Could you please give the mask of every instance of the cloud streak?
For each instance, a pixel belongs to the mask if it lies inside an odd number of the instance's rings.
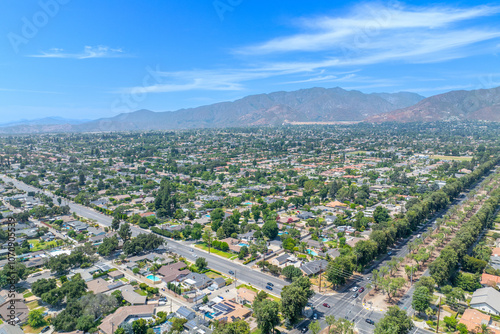
[[[283,77],[282,83],[291,84],[344,81],[356,82],[358,87],[386,86],[391,84],[377,82],[377,79],[357,76],[353,73],[359,71],[359,67],[389,63],[433,63],[462,58],[486,52],[496,45],[500,36],[500,27],[496,25],[483,26],[484,18],[500,13],[500,6],[478,6],[465,8],[437,6],[413,7],[396,2],[389,6],[373,5],[355,6],[350,13],[342,17],[325,16],[299,19],[295,21],[298,31],[289,35],[271,39],[258,44],[244,46],[232,51],[241,63],[241,68],[171,72],[158,72],[160,80],[153,85],[131,88],[146,93],[161,93],[193,90],[240,91],[245,89],[245,83],[254,80]],[[348,73],[331,73],[344,68]],[[352,67],[357,69],[349,72]]]
[[[65,53],[64,49],[56,48],[51,49],[46,52],[41,52],[40,54],[30,55],[30,57],[41,58],[58,58],[79,59],[102,58],[113,58],[126,56],[121,48],[113,48],[106,46],[85,46],[83,51],[79,53]]]

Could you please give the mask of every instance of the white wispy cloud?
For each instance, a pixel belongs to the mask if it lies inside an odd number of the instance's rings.
[[[235,50],[236,53],[255,55],[297,51],[302,52],[307,51],[312,52],[338,49],[343,46],[371,49],[386,46],[397,47],[421,38],[422,33],[440,34],[448,30],[461,31],[461,27],[457,25],[466,21],[497,14],[500,12],[500,6],[480,6],[469,8],[437,7],[413,7],[398,5],[390,7],[367,5],[355,7],[347,17],[323,17],[303,18],[299,20],[298,25],[301,32],[287,36],[275,38],[259,44],[248,46]],[[385,41],[380,45],[380,39],[386,40],[388,36],[393,43],[389,44]]]
[[[124,51],[120,48],[113,48],[106,46],[85,46],[83,51],[78,53],[68,53],[63,49],[57,48],[53,48],[48,51],[44,51],[39,54],[30,55],[30,57],[45,58],[65,58],[78,59],[101,58],[110,58],[121,57],[125,56]]]
[[[183,71],[179,72],[157,72],[158,79],[154,84],[130,88],[146,93],[174,92],[191,90],[238,91],[244,90],[248,81],[280,77],[284,78],[282,83],[291,84],[318,82],[350,81],[357,87],[377,87],[390,86],[391,82],[377,82],[377,79],[357,76],[352,74],[364,66],[396,62],[413,63],[435,63],[490,52],[500,36],[500,25],[485,26],[482,22],[485,17],[500,14],[500,6],[455,7],[451,6],[412,6],[396,3],[392,6],[370,5],[355,6],[350,13],[341,17],[329,16],[302,18],[295,21],[297,33],[271,39],[258,44],[241,47],[233,51],[241,65],[240,68]],[[342,69],[348,70],[354,66],[357,70],[342,74],[334,73]],[[485,42],[489,42],[489,50]]]

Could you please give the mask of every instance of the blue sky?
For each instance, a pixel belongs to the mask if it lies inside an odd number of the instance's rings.
[[[0,4],[0,109],[1,123],[24,118],[30,119],[51,116],[82,119],[107,117],[144,108],[156,111],[174,110],[241,98],[247,95],[313,87],[340,87],[367,92],[386,92],[409,91],[428,96],[457,89],[476,89],[500,86],[500,6],[494,3],[481,5],[473,2],[352,2],[287,0],[283,1],[239,0],[150,0],[146,1],[90,0],[3,0]]]

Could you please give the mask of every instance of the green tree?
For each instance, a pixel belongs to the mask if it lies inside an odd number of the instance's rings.
[[[154,205],[157,212],[158,217],[173,217],[178,208],[176,192],[174,185],[167,178],[163,178],[160,183],[160,188],[155,199]]]
[[[294,266],[285,266],[287,267],[283,268],[282,273],[284,276],[291,280],[296,277],[300,277],[303,276],[302,271],[298,268]]]
[[[111,226],[112,230],[117,231],[118,231],[118,230],[120,226],[121,221],[118,217],[114,217],[112,221]]]
[[[208,263],[206,259],[202,257],[198,257],[200,258],[197,258],[195,264],[198,269],[201,270],[205,269],[207,267]]]
[[[416,287],[413,297],[412,303],[412,307],[417,311],[421,313],[422,313],[429,307],[432,296],[430,293],[428,288],[424,286]]]
[[[129,224],[125,222],[125,223],[121,225],[118,231],[119,236],[125,241],[130,239],[132,234]]]
[[[141,319],[134,321],[132,324],[133,333],[136,334],[146,334],[148,327],[147,323],[145,319]],[[187,319],[182,319],[185,320]]]
[[[315,322],[311,322],[308,327],[309,327],[309,330],[313,333],[311,334],[316,334],[320,332],[321,328],[319,321],[313,321]]]
[[[279,312],[279,303],[269,299],[264,299],[264,300],[256,302],[255,301],[253,305],[254,315],[257,321],[258,328],[260,329],[262,334],[268,334],[274,332],[274,328],[280,323]]]
[[[289,285],[283,288],[281,294],[281,306],[283,315],[290,323],[294,324],[300,316],[303,310],[307,304],[309,299],[314,293],[311,287],[311,283],[308,277],[302,277],[297,279]]]
[[[373,214],[373,218],[376,223],[382,223],[387,222],[390,218],[389,214],[389,210],[386,208],[381,206],[377,206]]]
[[[213,237],[210,231],[206,230],[205,230],[202,236],[203,241],[205,242],[208,248],[210,255],[210,249],[212,245]]]
[[[45,321],[43,317],[43,311],[40,309],[35,309],[31,311],[30,311],[28,315],[28,321],[29,325],[33,328],[37,328],[40,327],[45,324]]]
[[[216,322],[215,327],[213,334],[250,334],[250,328],[248,324],[245,320],[241,320],[239,319],[230,323],[220,322]]]
[[[414,325],[410,317],[406,313],[405,311],[396,306],[394,306],[389,308],[385,315],[376,325],[374,333],[377,334],[405,334],[410,332]]]
[[[276,221],[267,221],[262,227],[262,231],[263,235],[272,240],[277,237],[279,230],[278,226]]]

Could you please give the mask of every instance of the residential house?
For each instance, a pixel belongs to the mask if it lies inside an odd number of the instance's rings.
[[[252,314],[251,310],[236,303],[236,302],[230,300],[218,304],[213,307],[217,309],[223,311],[223,314],[216,317],[215,319],[219,321],[223,321],[229,323],[238,320],[242,320],[248,318]]]
[[[481,283],[483,287],[489,286],[493,287],[497,286],[500,287],[500,276],[492,275],[485,273],[483,273],[481,279]]]
[[[303,220],[305,220],[310,219],[315,217],[311,212],[305,211],[303,211],[298,214],[297,213],[297,217]]]
[[[149,304],[150,305],[145,305],[127,306],[118,308],[115,312],[105,317],[99,327],[99,333],[104,334],[113,334],[123,323],[137,320],[142,319],[151,319],[155,313],[155,305]]]
[[[12,324],[12,323],[21,324],[27,321],[28,317],[29,310],[27,306],[24,301],[23,295],[18,295],[13,298],[9,297],[9,293],[8,290],[2,290],[0,293],[0,316],[3,321]],[[14,313],[10,312],[14,309]]]
[[[479,328],[483,325],[490,325],[491,318],[490,316],[479,311],[474,309],[467,309],[463,314],[458,324],[464,324],[470,332],[472,332]],[[497,332],[500,333],[500,331]]]
[[[184,306],[181,306],[175,313],[178,318],[183,318],[189,320],[191,320],[195,318],[196,316],[195,312],[191,310]]]
[[[2,323],[4,324],[0,324],[0,334],[23,334],[24,332],[22,329],[17,326],[13,326],[8,324]]]
[[[304,275],[309,276],[318,274],[320,271],[323,272],[327,269],[328,261],[321,259],[322,260],[317,260],[309,262],[303,263],[301,267],[300,268],[304,274]]]
[[[256,297],[257,293],[251,290],[242,288],[237,290],[237,302],[241,304],[241,305],[248,304],[252,305],[253,302]]]
[[[108,273],[107,275],[111,278],[115,280],[119,279],[124,277],[124,273],[118,270],[109,272]]]
[[[477,290],[473,293],[472,298],[470,302],[470,307],[495,315],[500,315],[500,292],[491,287],[486,287]]]
[[[183,282],[184,284],[193,288],[199,289],[203,289],[210,285],[212,283],[212,279],[205,275],[205,274],[194,273],[190,273],[184,277]]]
[[[101,278],[99,278],[87,282],[87,286],[88,290],[94,292],[94,294],[103,293],[116,289],[124,285],[126,285],[121,281],[119,281],[111,283]]]
[[[130,303],[132,305],[142,305],[146,304],[147,300],[147,296],[143,296],[135,292],[133,287],[130,285],[126,285],[120,289],[123,299]]]
[[[280,255],[271,259],[270,263],[277,266],[281,266],[287,262],[290,256],[290,255],[285,253],[285,254]]]
[[[178,262],[169,265],[163,266],[159,269],[157,273],[162,276],[162,280],[166,283],[172,282],[175,281],[179,281],[184,277],[190,273],[190,271],[186,269],[182,270],[180,269],[186,268],[186,264],[182,262]]]

